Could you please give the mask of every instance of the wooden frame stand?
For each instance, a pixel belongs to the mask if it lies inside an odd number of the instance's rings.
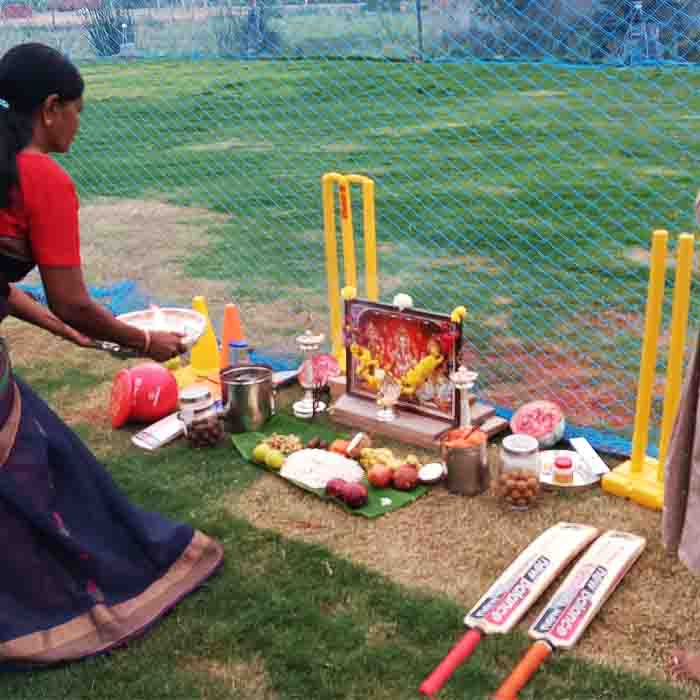
[[[406,411],[398,410],[396,421],[384,422],[377,419],[377,406],[371,401],[345,393],[346,377],[337,377],[330,381],[331,396],[335,401],[330,410],[330,416],[333,421],[371,434],[382,435],[390,439],[428,449],[437,448],[442,434],[452,427],[446,422]],[[490,437],[508,428],[508,421],[495,415],[495,409],[480,402],[472,395],[470,399],[472,424],[478,427]]]

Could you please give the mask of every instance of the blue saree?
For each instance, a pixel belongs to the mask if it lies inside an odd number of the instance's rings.
[[[175,523],[155,513],[144,511],[129,501],[75,433],[22,381],[14,377],[4,343],[0,348],[0,577],[0,669],[29,668],[82,658],[110,650],[137,637],[218,569],[224,555],[219,543],[187,525]],[[6,292],[0,298],[0,319],[7,314]]]

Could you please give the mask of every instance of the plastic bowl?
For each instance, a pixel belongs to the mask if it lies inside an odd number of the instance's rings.
[[[183,342],[188,350],[201,338],[205,331],[207,320],[204,315],[192,309],[180,308],[164,308],[154,307],[154,308],[122,314],[116,317],[121,321],[142,330],[175,332],[183,334]]]

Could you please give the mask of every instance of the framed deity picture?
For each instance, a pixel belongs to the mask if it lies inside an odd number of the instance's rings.
[[[404,409],[453,424],[459,421],[459,403],[456,390],[449,377],[456,367],[457,355],[461,342],[461,324],[451,321],[450,316],[414,309],[400,310],[394,306],[358,299],[345,301],[344,339],[346,354],[347,394],[376,401],[386,389],[387,383],[401,388],[396,406],[398,410]]]

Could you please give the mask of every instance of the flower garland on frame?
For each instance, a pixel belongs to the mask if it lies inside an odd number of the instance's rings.
[[[356,342],[351,344],[350,349],[351,353],[357,360],[358,364],[356,370],[357,375],[369,386],[375,390],[379,389],[381,382],[377,374],[377,370],[381,369],[379,361],[374,357],[369,349],[360,345]]]
[[[462,306],[452,311],[450,322],[444,322],[440,324],[440,332],[428,340],[428,354],[406,372],[399,376],[392,374],[401,386],[401,395],[413,398],[419,390],[430,377],[445,361],[450,354],[459,335],[453,324],[461,322],[466,314],[466,308]],[[350,344],[350,351],[357,361],[356,374],[368,386],[377,392],[381,385],[380,375],[376,370],[385,369],[380,361],[359,338]]]

